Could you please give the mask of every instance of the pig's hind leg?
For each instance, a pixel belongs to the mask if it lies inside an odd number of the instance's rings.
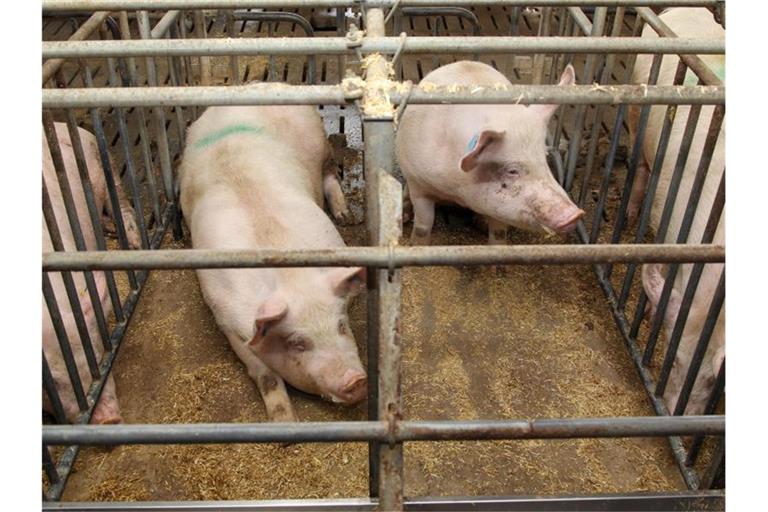
[[[636,106],[630,106],[628,115],[629,137],[631,144],[635,144],[640,145],[637,165],[626,212],[626,222],[628,226],[633,225],[637,220],[645,195],[650,173],[650,169],[646,160],[643,154],[642,145],[642,141],[637,141],[636,137],[639,127],[640,107]]]
[[[329,158],[324,164],[323,173],[323,189],[325,198],[332,215],[337,222],[349,222],[350,216],[345,197],[341,188],[338,175],[338,171],[333,158]]]
[[[117,176],[114,181],[117,195],[119,203],[120,211],[127,238],[128,246],[133,249],[141,249],[141,242],[140,233],[135,219],[136,214],[121,185],[121,181]],[[104,201],[106,213],[102,220],[105,231],[114,233],[117,231],[114,222],[114,213],[110,199],[107,196]]]
[[[435,204],[432,199],[419,194],[411,188],[410,192],[414,218],[413,221],[413,228],[411,236],[411,245],[429,245],[431,238],[431,231],[433,226],[435,213]]]

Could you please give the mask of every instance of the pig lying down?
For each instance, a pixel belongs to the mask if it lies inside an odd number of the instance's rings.
[[[74,422],[80,412],[48,308],[43,300],[43,318],[42,333],[43,351],[47,361],[68,422]],[[54,124],[86,249],[92,251],[98,249],[96,238],[89,214],[67,126],[61,122]],[[92,381],[85,354],[61,274],[56,271],[48,274],[85,393]],[[43,135],[43,177],[65,251],[75,251],[76,247],[72,230],[69,224],[63,198],[46,137]],[[106,213],[107,218],[113,218],[111,204],[107,197],[107,187],[95,137],[84,129],[79,129],[85,160],[97,210]],[[83,273],[74,271],[72,277],[80,299],[81,308],[97,361],[101,359],[102,342],[93,305],[88,294]],[[110,374],[105,384],[102,393],[91,418],[91,423],[101,424],[122,422],[114,381]],[[140,238],[133,211],[120,186],[120,180],[117,176],[115,181],[120,203],[120,213],[127,232],[129,247],[140,248]],[[105,319],[112,312],[112,304],[108,297],[105,273],[96,271],[92,273]],[[54,251],[47,224],[43,218],[42,229],[42,253]],[[43,408],[48,412],[54,412],[48,397],[43,391]]]
[[[274,249],[325,249],[345,246],[342,239],[323,209],[323,190],[335,218],[341,218],[347,210],[334,172],[324,172],[324,162],[330,157],[322,121],[314,107],[302,106],[256,107],[210,107],[189,129],[181,170],[181,207],[195,248],[241,250]],[[365,268],[282,268],[197,270],[202,293],[224,334],[254,380],[264,400],[270,421],[296,421],[283,379],[298,389],[339,403],[354,404],[366,398],[366,377],[347,319],[347,302],[364,284]]]
[[[664,396],[665,403],[670,412],[674,410],[719,281],[724,264],[706,264],[689,312]],[[664,243],[676,243],[697,170],[704,151],[704,144],[715,106],[703,106],[698,121],[675,201]],[[685,414],[702,414],[724,358],[725,334],[725,306],[718,317],[708,348],[685,410]],[[628,208],[628,218],[630,222],[636,218],[645,195],[650,171],[649,163],[654,161],[667,109],[665,104],[651,107],[647,128],[642,144],[642,155]],[[676,114],[650,212],[650,224],[654,231],[658,230],[691,106],[680,105]],[[700,244],[725,167],[725,129],[723,124],[717,140],[687,241],[694,244]],[[659,16],[679,37],[724,39],[725,32],[706,8],[672,8]],[[693,264],[682,264],[678,270],[663,321],[667,335],[671,334],[680,312],[682,299],[693,268]],[[667,273],[666,265],[650,264],[643,267],[642,275],[643,285],[654,314],[661,296]],[[659,85],[672,85],[679,60],[678,56],[668,55],[663,58],[658,80]],[[647,83],[653,56],[639,55],[632,75],[634,83]],[[724,81],[724,57],[720,55],[700,55],[701,59]],[[712,243],[720,245],[725,244],[725,216],[723,211]],[[636,134],[640,108],[631,109],[630,127]],[[685,79],[685,85],[694,85],[699,81],[690,69]],[[645,26],[641,37],[658,37],[651,27]]]
[[[413,105],[406,109],[400,122],[396,137],[397,158],[407,183],[407,188],[413,208],[414,224],[411,239],[414,244],[428,244],[433,224],[435,204],[439,202],[455,203],[487,217],[489,226],[489,243],[494,244],[505,243],[507,224],[525,230],[567,233],[573,230],[584,212],[575,205],[553,177],[546,160],[547,124],[558,105]],[[488,65],[476,62],[461,61],[438,68],[424,77],[421,84],[449,85],[453,84],[487,86],[511,84],[503,75]],[[559,85],[567,86],[575,83],[575,72],[569,64],[562,74]]]

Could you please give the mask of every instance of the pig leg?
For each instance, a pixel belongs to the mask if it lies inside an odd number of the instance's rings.
[[[129,247],[133,249],[141,249],[141,240],[135,217],[135,212],[124,192],[121,185],[121,181],[118,177],[115,181],[115,185],[120,207],[120,211],[127,237]],[[104,200],[107,215],[101,220],[106,231],[110,231],[110,227],[116,231],[113,219],[115,218],[111,202],[107,196]]]
[[[116,393],[116,388],[113,376],[110,374],[105,384],[98,402],[91,417],[90,424],[121,424],[123,420],[117,398]]]
[[[645,292],[648,297],[651,310],[651,317],[655,316],[657,307],[660,300],[665,282],[665,277],[663,276],[661,264],[645,264],[642,268],[642,281]],[[671,333],[675,323],[681,306],[682,298],[678,290],[673,288],[670,295],[666,310],[664,313],[664,326],[668,333]]]
[[[338,178],[337,171],[333,159],[329,158],[324,166],[323,173],[323,188],[325,197],[333,217],[338,222],[346,222],[349,218],[349,212],[343,192]]]
[[[230,337],[230,343],[241,360],[246,366],[249,376],[253,379],[257,386],[264,402],[269,420],[275,422],[294,422],[298,420],[289,398],[283,379],[259,359],[236,335],[234,343]]]
[[[430,245],[431,232],[434,221],[435,210],[435,204],[433,200],[425,196],[417,195],[415,191],[411,189],[411,198],[413,206],[414,218],[414,222],[411,240],[411,245]]]
[[[636,222],[645,194],[646,189],[650,174],[650,170],[642,151],[642,141],[636,141],[636,137],[641,109],[637,106],[630,106],[628,115],[629,137],[630,141],[634,144],[640,144],[641,147],[634,180],[630,194],[626,214],[626,219],[627,225],[632,225]]]
[[[403,224],[407,223],[413,219],[413,204],[412,204],[407,183],[406,183],[403,190],[402,201],[402,214]]]

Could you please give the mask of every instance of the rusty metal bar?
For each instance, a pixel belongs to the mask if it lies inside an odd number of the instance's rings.
[[[238,268],[362,266],[380,268],[415,266],[577,264],[612,263],[681,263],[685,262],[720,263],[725,262],[725,247],[717,245],[612,244],[585,245],[542,245],[471,246],[373,247],[342,247],[331,250],[291,250],[225,251],[194,249],[184,249],[141,251],[103,251],[55,252],[43,254],[43,271],[56,271],[144,269],[220,268]]]
[[[725,434],[725,416],[668,416],[663,417],[575,418],[454,421],[398,421],[394,431],[383,421],[304,422],[296,423],[151,424],[42,426],[42,441],[44,445],[190,444],[306,442],[357,442],[370,440],[403,442],[408,441],[528,439],[612,438],[627,437],[655,437],[692,434],[721,435]]]
[[[191,106],[256,105],[303,105],[307,104],[342,105],[362,97],[362,88],[339,86],[287,86],[283,84],[260,83],[250,85],[219,87],[163,87],[66,89],[42,89],[43,108]],[[706,86],[606,86],[576,85],[568,87],[553,85],[509,85],[503,89],[458,87],[431,87],[427,90],[414,85],[408,100],[408,104],[549,104],[619,104],[724,104],[726,88]],[[401,104],[407,94],[394,87],[389,93],[393,104]]]
[[[653,38],[602,37],[596,38],[574,37],[532,37],[518,38],[502,36],[440,36],[436,37],[416,36],[407,38],[404,42],[395,37],[382,36],[366,36],[358,50],[365,54],[374,53],[394,54],[402,47],[403,53],[502,53],[513,52],[517,54],[554,53],[578,54],[617,53],[682,54],[725,54],[725,41],[702,38]],[[264,54],[268,55],[345,54],[350,51],[347,38],[338,37],[309,38],[269,38],[171,39],[152,39],[124,41],[51,41],[42,43],[42,58],[86,58],[128,56],[141,57],[175,55],[219,56]]]

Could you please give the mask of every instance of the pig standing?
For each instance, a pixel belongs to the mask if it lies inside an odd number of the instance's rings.
[[[329,156],[322,120],[314,108],[306,106],[256,107],[210,107],[189,129],[181,168],[181,205],[195,249],[326,249],[345,246],[343,240],[323,210],[323,190],[337,220],[347,211],[335,173],[323,172],[323,164]],[[336,402],[352,404],[366,397],[366,378],[348,322],[347,301],[364,284],[365,268],[350,268],[281,268],[197,270],[202,292],[219,325],[257,385],[265,403],[268,417],[273,421],[296,421],[296,417],[285,389],[283,378],[296,388]]]
[[[49,310],[43,300],[43,349],[68,421],[74,422],[80,412],[54,329]],[[67,127],[64,123],[54,123],[75,207],[87,250],[98,250],[97,244]],[[49,277],[85,393],[92,381],[82,344],[61,274],[53,271]],[[43,135],[43,176],[65,251],[76,251],[73,233],[67,218],[64,202],[46,137]],[[95,137],[84,129],[78,129],[97,210],[111,217],[113,212],[107,194],[106,184]],[[103,345],[83,273],[75,272],[72,277],[79,296],[84,318],[96,357],[100,361]],[[99,424],[120,423],[122,419],[117,399],[114,380],[110,374],[90,421]],[[121,212],[131,248],[140,248],[139,232],[134,219],[134,211],[123,194],[119,179],[115,179],[120,200]],[[105,317],[111,312],[112,304],[108,298],[105,273],[93,272],[97,290]],[[53,252],[53,246],[46,222],[43,218],[42,229],[42,253]],[[43,408],[51,413],[52,408],[47,395],[43,391]]]
[[[489,244],[504,244],[506,239],[506,224],[532,231],[542,230],[569,233],[584,214],[569,198],[553,177],[546,160],[547,123],[558,105],[414,105],[406,109],[399,124],[396,140],[397,158],[407,183],[407,188],[413,208],[414,224],[411,239],[414,244],[429,244],[434,218],[435,202],[455,203],[487,217],[489,226]],[[501,73],[484,63],[461,61],[440,67],[427,75],[422,82],[437,85],[493,86],[511,84]],[[565,86],[574,84],[575,74],[570,64],[562,74],[559,85]]]
[[[668,409],[673,412],[723,268],[723,264],[706,264],[700,280],[681,339],[664,397]],[[700,115],[682,178],[664,243],[675,243],[681,226],[696,172],[703,153],[705,139],[715,106],[703,106]],[[694,385],[685,414],[702,414],[724,356],[724,306],[721,311],[704,360]],[[654,161],[667,108],[662,105],[651,107],[647,128],[642,146],[644,161],[640,162],[630,201],[628,215],[630,222],[636,217],[644,196],[649,174],[649,163]],[[723,125],[718,138],[688,239],[688,243],[700,243],[725,166],[725,133]],[[674,8],[664,12],[660,17],[679,37],[724,39],[724,29],[715,22],[710,11],[704,8]],[[689,112],[691,106],[679,106],[674,121],[650,215],[651,225],[654,230],[658,229]],[[675,324],[693,265],[687,263],[679,268],[664,319],[664,328],[669,335]],[[654,313],[664,285],[666,268],[658,264],[648,264],[643,267],[642,276],[644,288]],[[672,85],[679,59],[676,55],[668,55],[663,58],[658,80],[659,85]],[[651,55],[639,55],[633,73],[634,83],[645,83],[648,78],[652,59]],[[701,55],[704,62],[724,81],[724,55]],[[725,244],[725,216],[723,211],[713,240],[714,244]],[[639,107],[631,110],[630,125],[635,133],[639,115]],[[695,85],[699,79],[689,70],[685,80],[685,85]],[[641,37],[659,37],[651,27],[645,26]]]

